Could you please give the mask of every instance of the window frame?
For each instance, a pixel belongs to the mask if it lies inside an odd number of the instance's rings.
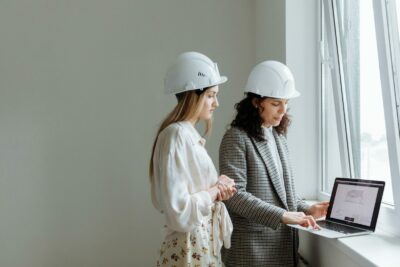
[[[394,46],[395,38],[399,41],[399,34],[394,32],[397,28],[396,15],[393,14],[395,5],[394,1],[390,0],[373,0],[374,15],[377,39],[378,54],[382,88],[388,88],[388,90],[383,90],[383,97],[387,139],[389,145],[388,147],[392,185],[393,192],[394,206],[383,205],[382,210],[382,215],[387,219],[382,221],[386,229],[400,236],[400,230],[398,229],[400,225],[400,135],[400,128],[397,108],[399,104],[398,98],[399,86],[398,79],[396,82],[396,69],[400,67],[400,63],[398,59],[399,52],[399,48]]]
[[[343,176],[352,177],[354,176],[354,169],[352,153],[352,147],[350,138],[348,112],[344,78],[342,74],[343,72],[343,65],[341,59],[340,35],[336,31],[338,28],[337,14],[332,11],[336,8],[336,3],[333,1],[323,1],[320,8],[321,16],[320,15],[321,20],[320,45],[321,43],[320,65],[322,70],[324,64],[327,64],[331,71],[332,86],[339,89],[333,92],[334,96],[334,103],[337,108],[335,110],[339,141],[339,151]],[[322,164],[321,173],[322,181],[320,182],[319,193],[319,198],[326,200],[330,197],[330,194],[324,190],[326,181],[325,177],[325,164],[323,158],[325,154],[325,132],[326,128],[324,124],[323,113],[325,109],[324,91],[321,94],[321,127],[321,132],[320,137],[322,149]],[[324,47],[326,44],[323,39],[322,32],[323,31],[322,20],[325,22],[327,30],[325,33],[327,41],[330,45],[328,47],[328,55],[325,55],[324,51]],[[321,87],[323,91],[325,88],[323,74],[321,70]],[[330,16],[326,16],[326,14],[330,14]]]
[[[397,69],[400,69],[400,46],[395,44],[399,44],[399,35],[397,31],[397,25],[394,0],[372,0],[373,4],[381,82],[381,87],[389,90],[382,90],[388,147],[390,170],[392,183],[394,206],[382,203],[381,212],[379,218],[378,229],[388,232],[400,237],[400,114],[400,103],[399,99],[400,93],[400,74],[397,76]],[[329,64],[330,68],[333,88],[337,88],[334,92],[335,109],[337,121],[340,156],[342,164],[342,174],[354,178],[354,169],[351,136],[349,130],[349,124],[347,103],[341,54],[340,36],[338,29],[337,8],[335,0],[322,0],[320,10],[320,35],[320,66],[323,70],[323,64]],[[324,192],[324,184],[326,180],[324,160],[325,154],[324,126],[323,117],[324,107],[323,90],[320,97],[321,125],[320,138],[321,150],[321,178],[319,182],[319,199],[325,200],[329,198],[329,193]],[[326,39],[328,43],[329,59],[324,54],[324,44],[322,36],[323,22],[326,30]],[[321,88],[325,91],[323,72],[320,70]]]

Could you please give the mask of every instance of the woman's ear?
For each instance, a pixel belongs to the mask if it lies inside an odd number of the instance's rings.
[[[257,109],[259,108],[259,100],[257,98],[253,98],[251,101],[253,106]]]

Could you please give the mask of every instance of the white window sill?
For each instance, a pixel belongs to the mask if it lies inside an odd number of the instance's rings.
[[[379,266],[390,267],[400,266],[400,238],[390,236],[384,233],[377,232],[372,234],[359,236],[335,239],[330,239],[322,237],[303,231],[299,231],[300,235],[300,254],[309,262],[310,266],[322,266],[326,267],[333,266],[361,266],[365,267],[372,266]]]
[[[357,236],[337,239],[330,239],[311,234],[304,231],[299,231],[300,235],[300,253],[310,264],[310,266],[322,266],[326,267],[331,266],[381,266],[388,267],[400,266],[400,238],[396,237],[377,228],[376,232],[368,235]]]
[[[337,246],[342,252],[346,254],[357,262],[359,262],[361,266],[400,266],[400,258],[398,254],[400,253],[400,239],[378,230],[375,233],[367,235],[336,239]]]

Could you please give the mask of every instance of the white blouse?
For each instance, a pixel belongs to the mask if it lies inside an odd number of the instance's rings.
[[[190,232],[198,226],[200,226],[204,217],[209,215],[214,204],[209,193],[206,190],[216,184],[218,177],[215,167],[204,146],[205,141],[190,122],[186,121],[171,124],[159,134],[154,153],[153,161],[154,165],[154,178],[151,189],[153,205],[162,213],[165,215],[166,225],[166,236],[174,232]],[[221,238],[217,242],[224,242],[225,247],[230,246],[230,237],[232,230],[232,224],[225,206],[222,202],[216,202],[216,216],[214,222],[219,222],[218,227],[222,235],[218,234]]]

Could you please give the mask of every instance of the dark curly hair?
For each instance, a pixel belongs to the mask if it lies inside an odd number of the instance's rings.
[[[239,128],[243,130],[250,136],[254,138],[258,141],[262,141],[265,140],[262,129],[262,120],[259,114],[259,110],[252,104],[253,99],[257,99],[262,100],[269,97],[262,97],[259,95],[249,92],[244,99],[234,105],[237,112],[235,119],[230,123],[231,127],[235,127]],[[286,135],[289,126],[291,122],[290,116],[286,113],[283,117],[279,125],[273,128],[280,134]]]

